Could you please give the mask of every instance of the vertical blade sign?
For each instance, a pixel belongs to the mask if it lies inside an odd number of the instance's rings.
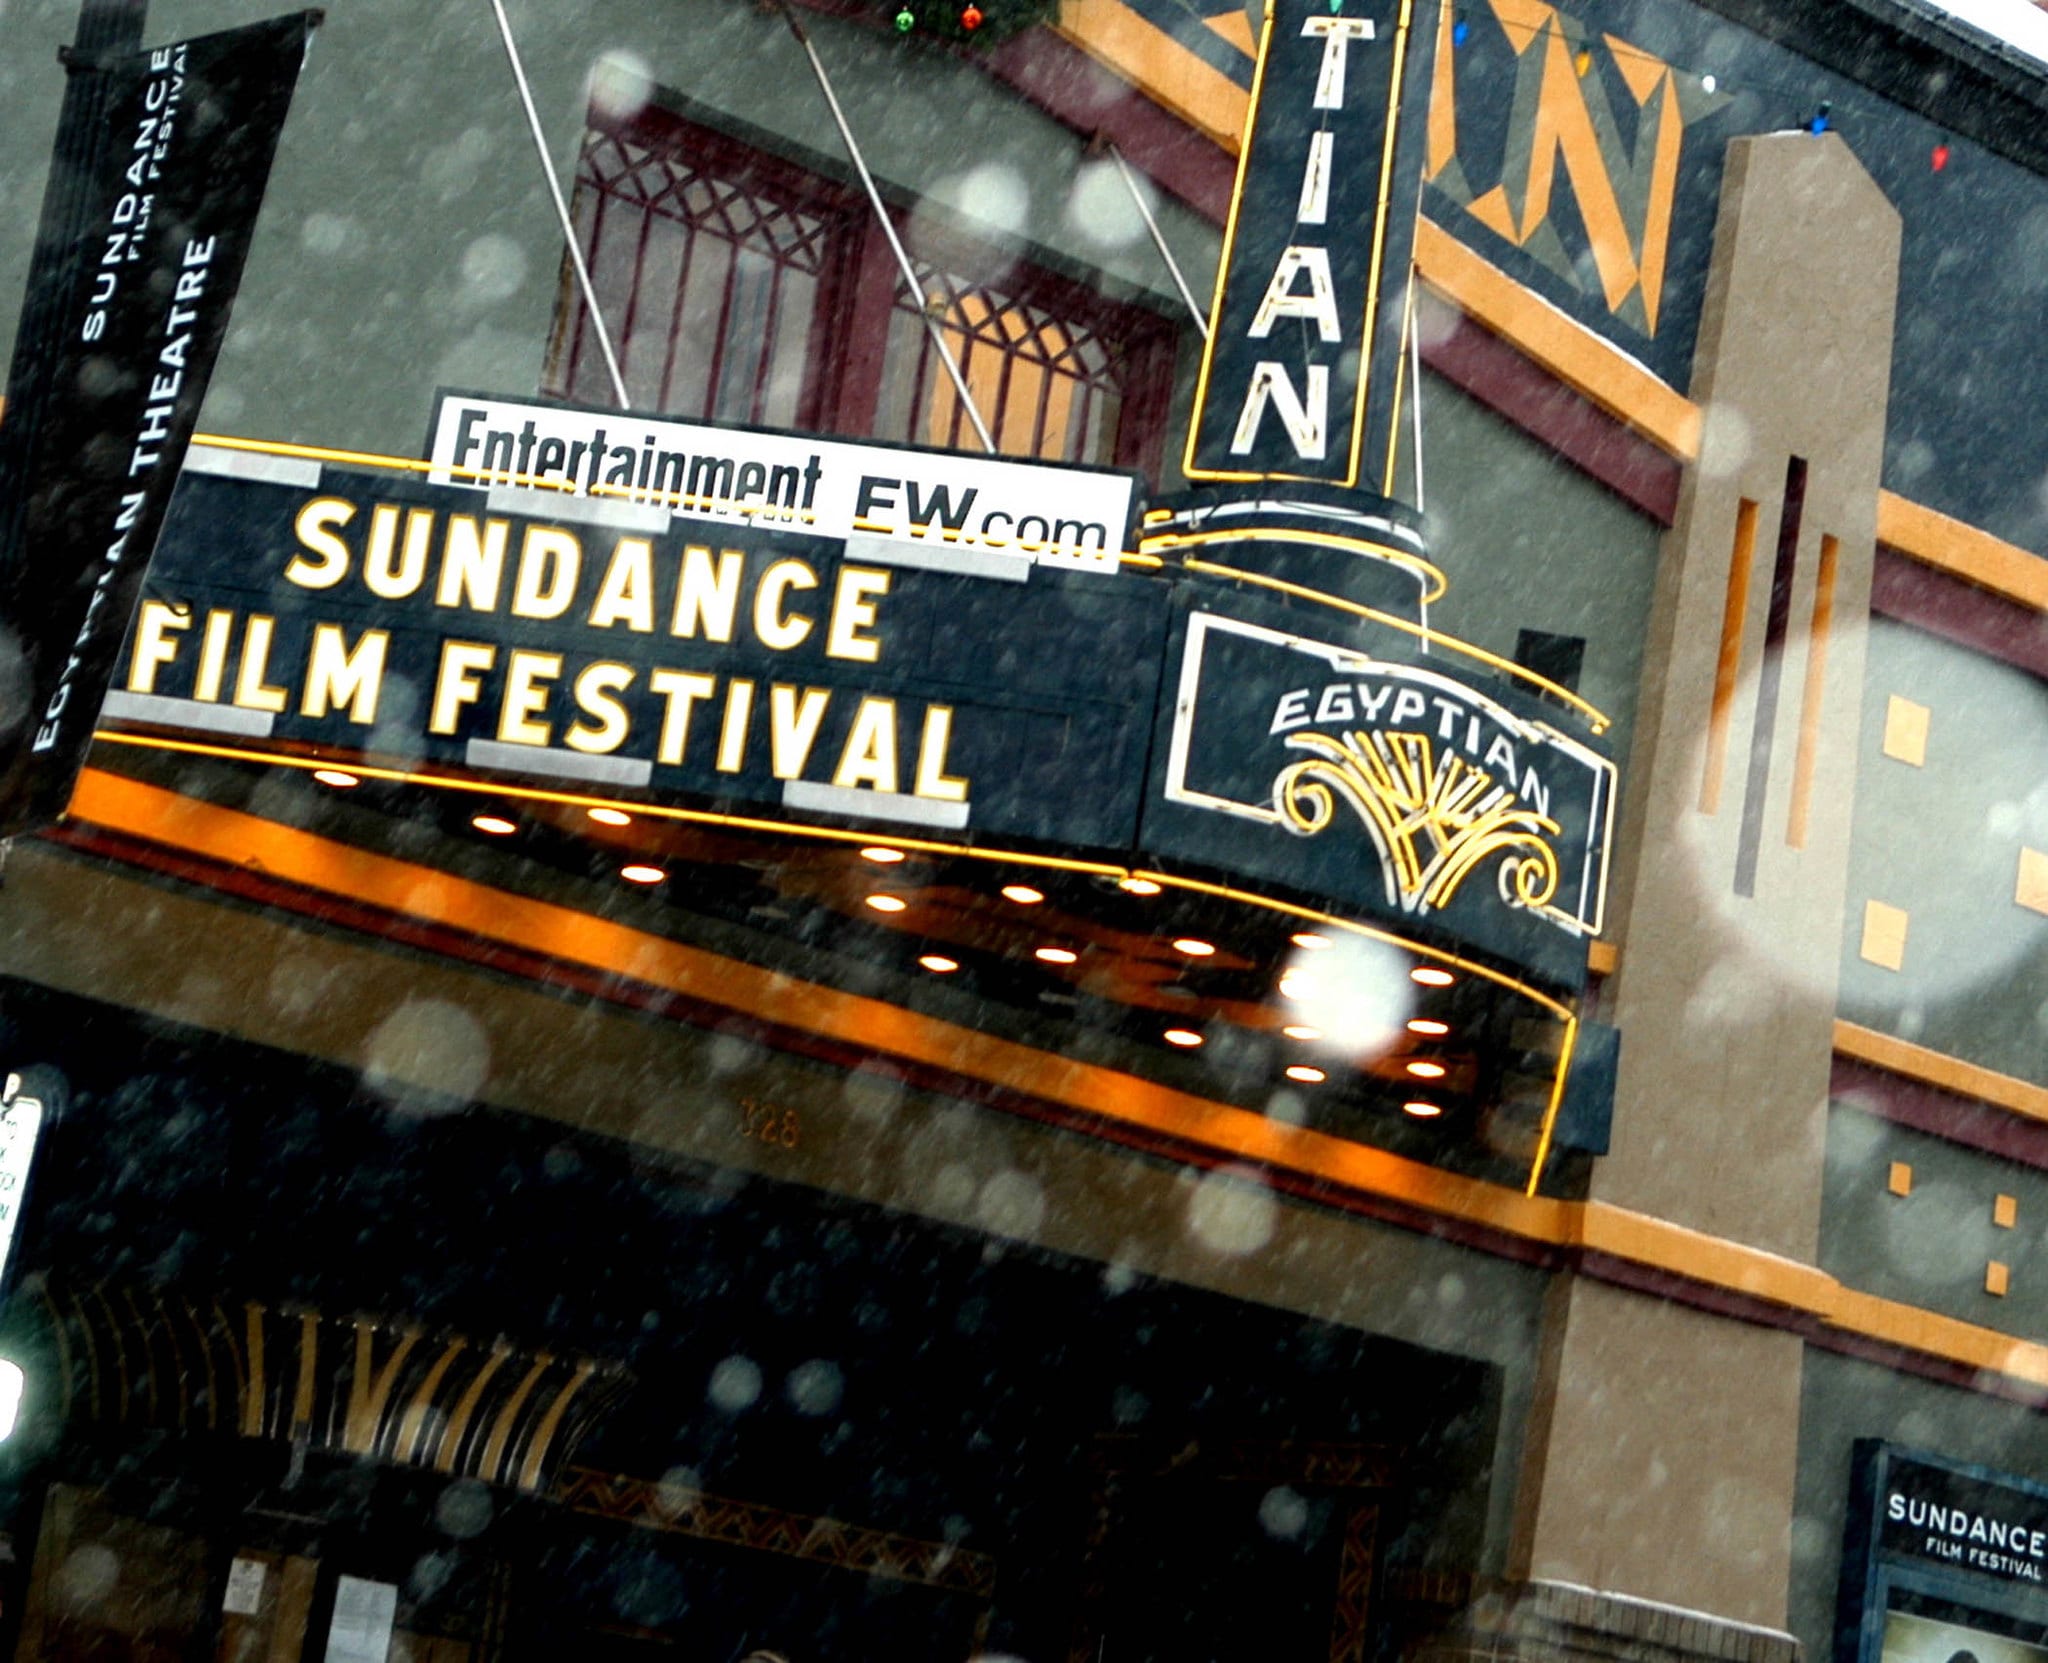
[[[308,12],[74,69],[110,80],[85,236],[29,280],[62,287],[55,339],[17,347],[54,355],[44,410],[6,412],[25,425],[30,449],[16,458],[22,498],[16,545],[0,550],[0,619],[18,642],[20,659],[0,681],[0,838],[32,830],[61,816],[79,770],[222,341],[283,123],[317,13]]]
[[[1412,29],[1412,0],[1269,0],[1184,468],[1190,480],[1295,479],[1380,490],[1394,436],[1424,125],[1432,31]]]

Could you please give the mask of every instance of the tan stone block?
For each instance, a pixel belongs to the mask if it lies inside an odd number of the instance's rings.
[[[1884,755],[1916,767],[1924,765],[1930,718],[1928,707],[1894,694],[1888,700],[1882,746]]]
[[[1910,915],[1904,910],[1873,899],[1865,903],[1863,930],[1859,952],[1863,960],[1894,971],[1902,969]]]

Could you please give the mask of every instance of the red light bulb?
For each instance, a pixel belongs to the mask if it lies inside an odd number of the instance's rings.
[[[984,14],[978,6],[970,4],[961,12],[960,19],[963,28],[971,32],[979,28],[984,20]]]
[[[1931,155],[1931,164],[1934,171],[1939,172],[1944,170],[1950,158],[1950,147],[1944,142],[1936,145],[1933,149]]]

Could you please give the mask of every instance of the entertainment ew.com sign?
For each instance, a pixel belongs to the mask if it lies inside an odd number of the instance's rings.
[[[444,392],[438,398],[428,457],[432,482],[484,488],[514,486],[669,508],[674,513],[787,528],[829,538],[879,537],[1015,558],[1022,562],[1096,570],[1114,569],[1128,537],[1133,509],[1134,477],[1126,473],[854,442]]]

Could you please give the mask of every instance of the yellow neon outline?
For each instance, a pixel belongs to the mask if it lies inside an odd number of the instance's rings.
[[[389,455],[212,434],[195,434],[192,443],[211,447],[322,462],[359,465],[419,473],[444,472],[454,476],[496,484],[551,490],[563,495],[576,495],[576,485],[533,475],[510,474],[502,470],[473,468]],[[692,498],[687,493],[663,492],[600,486],[586,493],[586,500],[615,498],[658,506],[689,506],[760,514],[778,506],[714,498]],[[1035,552],[1047,550],[1113,555],[1118,562],[1148,569],[1162,569],[1166,562],[1144,552],[1070,549],[1065,544],[1019,542],[1013,546]],[[803,513],[802,523],[815,523],[815,514]],[[947,531],[944,541],[958,541],[958,534]]]
[[[1272,26],[1274,0],[1268,0],[1242,141],[1204,351],[1192,408],[1182,470],[1185,478],[1220,482],[1291,481],[1358,486],[1369,390],[1374,325],[1379,299],[1391,189],[1393,155],[1400,125],[1399,110],[1413,0],[1403,0],[1396,30],[1383,148],[1382,170],[1360,345],[1360,369],[1354,401],[1353,426],[1345,478],[1337,482],[1316,474],[1199,469],[1194,464],[1195,447],[1206,410],[1211,359],[1220,330],[1220,314],[1243,194],[1243,184],[1256,122]]]
[[[1243,200],[1244,188],[1273,29],[1275,0],[1265,0],[1262,24],[1229,207],[1225,225],[1202,355],[1183,452],[1182,471],[1187,479],[1211,477],[1195,468],[1195,448],[1203,423],[1216,344],[1220,334],[1221,313]]]
[[[1402,0],[1401,15],[1396,27],[1395,51],[1388,103],[1382,163],[1380,199],[1376,211],[1373,254],[1369,268],[1366,328],[1361,338],[1359,388],[1347,484],[1354,484],[1360,475],[1376,321],[1382,282],[1395,153],[1400,127],[1400,101],[1405,78],[1406,48],[1411,26],[1413,0]],[[1395,402],[1390,423],[1398,424],[1398,375]]]
[[[1147,547],[1171,549],[1215,543],[1252,542],[1296,542],[1378,557],[1414,573],[1425,581],[1421,604],[1433,603],[1447,592],[1447,575],[1433,563],[1396,546],[1340,534],[1308,530],[1234,527],[1183,533],[1152,533],[1142,540]],[[1194,563],[1183,561],[1192,570]]]
[[[1541,1177],[1550,1153],[1556,1124],[1561,1112],[1563,1096],[1580,1024],[1578,1016],[1574,1013],[1565,1017],[1566,1031],[1550,1095],[1543,1118],[1529,1178],[1523,1194],[1531,1198],[1536,1197]]]
[[[1188,557],[1182,563],[1185,569],[1217,575],[1311,600],[1388,626],[1417,637],[1426,644],[1440,645],[1489,665],[1551,694],[1586,715],[1595,735],[1607,732],[1612,720],[1571,690],[1486,649],[1394,615],[1284,580]]]

